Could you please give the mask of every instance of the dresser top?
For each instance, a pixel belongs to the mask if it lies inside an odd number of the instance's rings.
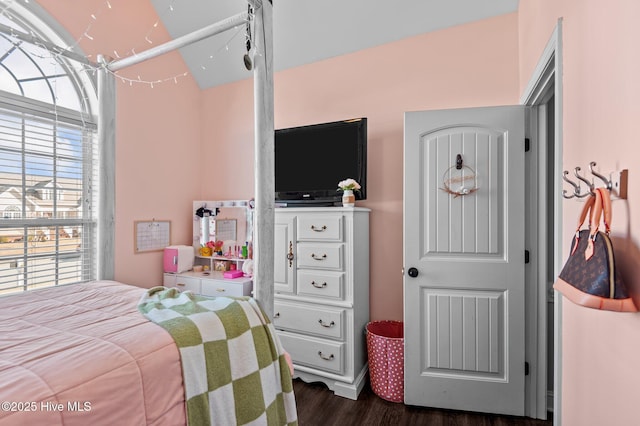
[[[348,213],[353,212],[370,212],[371,209],[363,207],[276,207],[275,211],[286,212],[321,212],[325,213],[336,212],[344,212]]]

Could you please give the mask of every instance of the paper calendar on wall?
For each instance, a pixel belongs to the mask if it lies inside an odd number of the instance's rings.
[[[235,241],[237,238],[237,219],[216,219],[216,240],[226,241],[231,240]]]
[[[134,221],[134,252],[137,253],[149,251],[154,251],[163,250],[165,247],[170,245],[171,225],[171,221],[154,220],[149,221]]]

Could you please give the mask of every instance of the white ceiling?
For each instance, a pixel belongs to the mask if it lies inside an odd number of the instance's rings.
[[[516,11],[520,0],[273,0],[274,68],[277,71],[306,64],[428,32]],[[243,57],[245,53],[245,28],[236,28],[201,41],[179,50],[200,88],[204,89],[248,78],[253,75],[244,66]],[[247,10],[247,0],[151,0],[161,20],[173,39]]]

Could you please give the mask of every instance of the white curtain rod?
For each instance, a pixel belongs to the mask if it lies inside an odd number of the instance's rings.
[[[208,26],[185,35],[132,56],[113,61],[107,65],[108,70],[114,72],[119,70],[142,62],[172,51],[228,30],[246,22],[248,18],[248,12],[242,12]]]

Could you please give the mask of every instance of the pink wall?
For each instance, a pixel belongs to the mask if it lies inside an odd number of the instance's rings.
[[[371,209],[371,266],[370,270],[371,320],[390,319],[401,320],[403,315],[402,258],[403,115],[405,111],[444,108],[518,104],[518,74],[517,15],[516,13],[419,36],[281,72],[275,75],[275,127],[280,128],[364,116],[368,117],[368,187],[367,200],[357,204]],[[253,81],[247,80],[205,91],[203,109],[208,116],[204,121],[204,162],[213,161],[214,185],[203,191],[203,197],[234,198],[250,197],[253,192]]]
[[[640,174],[637,169],[640,151],[634,129],[640,114],[636,96],[640,93],[640,56],[636,55],[640,29],[636,21],[640,14],[640,3],[634,0],[605,1],[558,0],[551,2],[521,0],[519,12],[520,68],[520,91],[525,87],[559,17],[563,17],[563,92],[564,102],[563,165],[566,170],[580,165],[585,170],[590,161],[597,161],[599,170],[607,174],[612,170],[629,169],[629,200],[614,202],[612,234],[616,236],[615,243],[617,259],[623,279],[635,290],[635,301],[640,307],[640,254],[639,245]],[[579,307],[563,300],[562,355],[562,425],[621,425],[638,424],[640,420],[637,410],[637,384],[640,380],[637,355],[640,350],[640,315],[605,312]],[[563,202],[564,254],[566,255],[581,204],[573,200]]]
[[[172,224],[172,242],[176,244],[191,244],[192,201],[199,198],[201,174],[199,159],[201,148],[200,90],[190,76],[177,80],[153,85],[135,83],[131,85],[117,81],[116,154],[116,239],[115,279],[146,287],[162,284],[161,252],[134,253],[133,230],[135,220],[168,219]],[[150,2],[111,1],[113,8],[108,9],[103,1],[39,0],[40,4],[77,40],[90,25],[89,33],[94,40],[84,38],[79,45],[94,61],[98,53],[114,56],[114,50],[123,57],[133,49],[139,52],[150,47],[144,39],[158,18]],[[186,66],[178,53],[174,52],[118,72],[121,77],[151,81],[160,80],[185,73]],[[151,34],[151,39],[157,45],[168,40],[169,36],[163,27],[159,26]],[[98,17],[94,22],[91,13]]]

